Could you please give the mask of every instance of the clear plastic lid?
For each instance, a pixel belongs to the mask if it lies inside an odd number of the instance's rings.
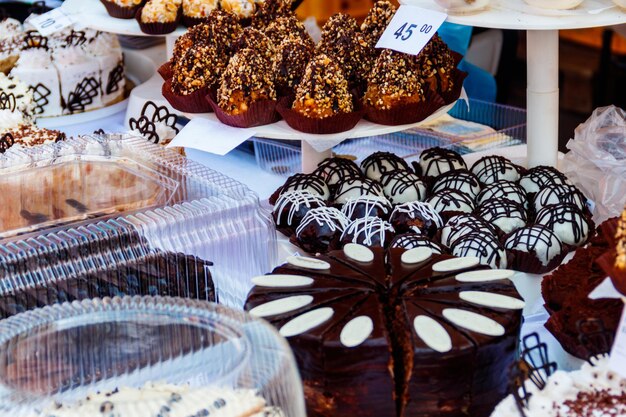
[[[231,305],[241,306],[251,285],[250,277],[270,271],[276,255],[275,233],[267,212],[260,207],[258,196],[245,186],[218,173],[140,138],[118,135],[79,138],[30,149],[13,147],[0,157],[0,186],[7,196],[0,210],[0,319],[23,311],[56,303],[94,297],[130,295],[175,296],[221,302]]]
[[[60,304],[20,314],[0,322],[0,410],[2,414],[17,417],[110,416],[156,416],[167,405],[169,417],[196,415],[241,416],[263,415],[300,417],[305,415],[302,387],[292,354],[287,343],[272,326],[245,313],[211,303],[178,298],[156,297],[115,297]],[[104,414],[109,409],[115,414]]]

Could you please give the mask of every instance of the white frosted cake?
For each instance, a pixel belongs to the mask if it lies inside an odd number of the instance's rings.
[[[266,401],[253,390],[244,389],[212,388],[196,388],[188,386],[180,386],[161,383],[149,383],[141,388],[125,388],[117,389],[111,392],[91,394],[84,399],[73,404],[55,404],[44,410],[31,412],[28,417],[85,417],[100,416],[131,417],[156,416],[180,417],[197,416],[226,417],[284,417],[283,413],[277,409],[266,406]]]
[[[581,416],[626,416],[626,380],[610,370],[608,356],[594,360],[594,364],[585,363],[580,370],[572,372],[557,371],[550,376],[544,389],[540,390],[530,382],[526,384],[530,397],[525,412],[527,416],[557,417],[562,416],[574,417]],[[498,405],[491,417],[517,417],[521,415],[513,395],[509,395],[503,402]]]
[[[122,99],[124,95],[125,79],[122,50],[116,36],[87,29],[79,31],[69,28],[48,37],[43,37],[27,24],[22,25],[12,19],[7,19],[0,23],[0,70],[18,78],[32,90],[35,103],[34,111],[36,116],[45,117],[73,114],[95,109],[112,104]]]

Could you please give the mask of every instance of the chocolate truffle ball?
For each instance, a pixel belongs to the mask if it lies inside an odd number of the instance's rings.
[[[385,197],[369,196],[363,196],[361,197],[347,201],[342,208],[342,211],[350,221],[365,217],[378,217],[387,220],[391,213],[393,208],[390,202]]]
[[[539,166],[531,169],[519,178],[519,184],[524,188],[527,193],[538,193],[548,186],[553,185],[569,184],[569,182],[564,174],[559,171],[555,168],[547,166]]]
[[[482,265],[488,266],[493,269],[503,269],[507,267],[507,255],[505,249],[496,237],[492,235],[474,232],[467,235],[455,242],[451,249],[453,256],[472,257],[477,257]]]
[[[492,183],[485,187],[478,195],[476,199],[477,204],[481,204],[489,200],[505,198],[521,205],[526,209],[528,209],[529,204],[527,195],[525,190],[518,184],[514,182],[503,180]]]
[[[470,197],[457,191],[446,190],[435,194],[426,201],[442,216],[446,216],[450,214],[458,214],[463,212],[470,213],[474,211],[474,202]]]
[[[590,232],[593,230],[593,225],[584,213],[577,207],[571,204],[563,204],[544,207],[537,213],[535,223],[545,226],[556,234],[563,243],[574,246],[579,246],[583,244],[588,240]]]
[[[390,152],[375,152],[363,160],[361,164],[361,168],[365,176],[370,179],[377,181],[380,180],[381,176],[386,173],[399,170],[405,170],[410,171],[410,168],[407,162],[402,158]]]
[[[456,241],[471,233],[475,232],[483,234],[487,234],[495,236],[496,232],[493,227],[478,217],[472,214],[461,214],[452,217],[448,220],[442,230],[441,237],[441,243],[446,247],[451,248],[456,242]]]
[[[397,235],[390,243],[390,248],[400,248],[409,250],[424,247],[430,248],[435,254],[441,254],[445,252],[444,248],[439,244],[424,236],[415,234],[405,234],[401,235]]]
[[[465,162],[459,153],[446,149],[435,147],[423,151],[420,156],[419,165],[423,176],[428,177],[436,177],[451,171],[467,168]]]
[[[562,254],[564,250],[563,244],[555,233],[543,225],[534,225],[519,229],[509,236],[505,243],[505,248],[509,250],[514,250],[532,254],[537,258],[542,265],[547,266],[552,259]]]
[[[395,170],[397,171],[388,172],[382,175],[380,179],[380,183],[382,187],[385,195],[391,203],[395,205],[404,203],[424,200],[426,196],[426,187],[418,176],[409,171],[403,170]]]
[[[391,224],[377,217],[365,217],[351,222],[346,228],[341,237],[341,244],[353,243],[371,247],[388,247],[395,234],[395,232]]]
[[[481,187],[477,177],[466,169],[450,171],[438,177],[432,187],[431,193],[435,194],[440,191],[449,190],[457,191],[470,197],[474,200],[480,191]]]
[[[472,166],[471,171],[478,177],[479,181],[485,185],[489,185],[498,181],[504,180],[513,182],[517,181],[520,177],[521,168],[502,156],[494,155],[481,158]]]
[[[270,204],[274,204],[280,195],[290,191],[305,191],[317,196],[327,201],[330,197],[330,192],[328,187],[324,181],[316,175],[310,174],[295,174],[287,179],[284,185],[280,187],[270,198]]]
[[[317,196],[304,191],[290,191],[280,196],[276,203],[272,214],[278,230],[287,235],[293,234],[309,210],[325,206],[324,200]]]
[[[395,207],[390,217],[390,222],[398,233],[415,233],[424,235],[432,238],[443,225],[443,221],[439,215],[430,204],[421,202],[409,202]]]
[[[353,200],[363,196],[384,197],[384,193],[382,188],[378,182],[365,178],[364,179],[358,178],[350,178],[339,183],[334,194],[333,199],[335,204],[342,205],[346,203],[350,200]]]
[[[299,246],[310,253],[323,253],[331,249],[333,245],[337,243],[343,232],[349,223],[347,218],[338,209],[327,207],[319,207],[308,211],[297,228],[295,238]]]
[[[358,166],[353,161],[343,158],[334,157],[336,158],[328,158],[318,164],[318,168],[313,173],[323,179],[330,188],[338,185],[342,181],[353,178],[362,178],[361,172]]]
[[[571,204],[577,207],[581,210],[585,209],[587,200],[580,190],[575,186],[567,184],[560,184],[558,185],[551,185],[547,186],[537,193],[534,199],[534,203],[535,211],[538,212],[543,208],[549,206],[563,204]]]
[[[477,214],[486,222],[497,228],[506,234],[525,226],[527,222],[527,216],[523,207],[514,201],[506,199],[494,199],[483,202],[476,210]]]

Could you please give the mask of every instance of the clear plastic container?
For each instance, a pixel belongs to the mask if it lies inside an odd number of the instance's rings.
[[[70,416],[93,417],[105,415],[147,417],[166,415],[172,417],[194,415],[263,416],[263,411],[272,411],[275,417],[301,417],[305,415],[302,386],[292,353],[287,343],[272,326],[245,313],[207,302],[179,298],[159,297],[116,297],[61,304],[20,314],[0,322],[0,410],[2,415],[16,417],[61,417]],[[167,414],[161,414],[163,405],[167,405]],[[114,414],[107,414],[102,410],[111,410]]]
[[[251,285],[250,277],[270,271],[276,255],[275,233],[267,212],[260,206],[258,196],[245,186],[218,173],[140,138],[115,135],[84,137],[31,149],[12,148],[0,157],[0,182],[7,197],[0,209],[0,317],[6,317],[21,311],[54,303],[99,296],[132,295],[181,296],[241,306]]]
[[[452,149],[463,154],[522,144],[526,142],[526,110],[494,103],[469,99],[470,107],[460,100],[448,114],[453,118],[472,123],[462,126],[453,120],[448,120],[446,125],[441,125],[435,130],[424,127],[415,128],[387,135],[347,140],[332,149],[335,154],[347,156],[359,162],[372,153],[378,151],[392,152],[403,157],[421,153],[425,149],[437,146]],[[253,142],[258,165],[264,170],[285,176],[289,176],[301,171],[301,151],[298,144],[267,139],[255,138]]]

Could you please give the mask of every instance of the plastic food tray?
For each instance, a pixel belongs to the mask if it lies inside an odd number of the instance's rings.
[[[270,269],[275,257],[275,232],[255,194],[243,185],[143,139],[129,136],[109,135],[80,138],[30,149],[13,147],[0,157],[0,184],[5,196],[0,212],[0,318],[22,311],[55,303],[99,296],[134,295],[181,296],[241,305],[250,286],[249,279]]]
[[[228,406],[233,415],[242,415],[248,404],[233,395],[233,390],[244,390],[265,400],[259,407],[277,408],[283,413],[267,414],[273,416],[300,417],[305,415],[302,387],[292,353],[287,343],[272,326],[245,313],[211,303],[180,298],[160,297],[114,297],[54,305],[20,314],[0,322],[0,414],[15,417],[41,417],[77,415],[88,417],[117,415],[171,415],[198,415],[199,410],[208,409],[210,413],[220,408],[219,416]],[[139,396],[128,396],[129,390],[143,388],[150,385],[184,387],[178,398],[170,402],[172,388],[164,388],[164,393]],[[93,404],[90,411],[71,411],[80,401]],[[171,405],[171,409],[160,414],[163,404]],[[193,390],[203,390],[201,395],[189,396]],[[110,414],[101,410],[107,408],[114,407]],[[186,406],[195,408],[187,413]]]
[[[455,135],[437,132],[421,127],[386,135],[348,140],[332,149],[335,154],[348,156],[359,162],[372,153],[378,151],[392,152],[404,157],[418,153],[425,149],[437,146],[452,149],[463,154],[522,144],[526,142],[526,113],[524,109],[471,99],[469,108],[464,101],[459,101],[448,114],[455,118],[484,125],[494,129],[490,132],[463,139]],[[255,154],[258,165],[264,170],[284,176],[288,176],[301,171],[301,151],[299,145],[269,139],[253,138]]]

